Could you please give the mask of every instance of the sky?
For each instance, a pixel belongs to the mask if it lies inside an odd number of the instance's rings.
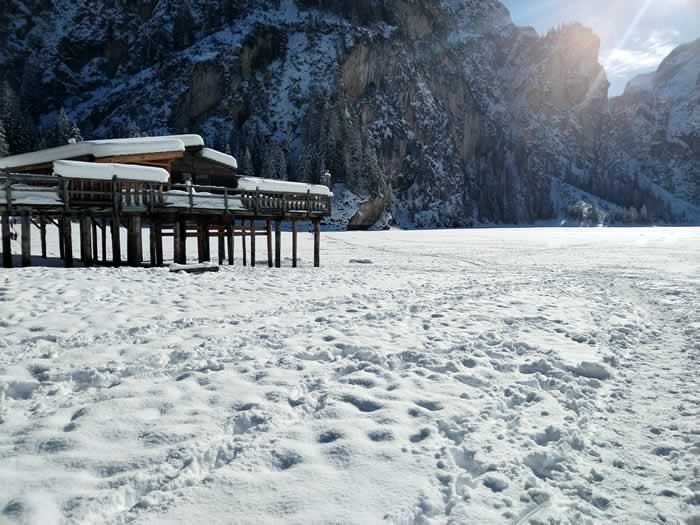
[[[523,26],[532,26],[541,34],[560,24],[577,21],[593,29],[601,39],[601,62],[604,66],[611,84],[609,94],[614,96],[622,93],[627,82],[636,75],[656,70],[661,61],[679,44],[692,41],[700,37],[700,0],[505,0],[501,0],[510,10],[514,23]]]

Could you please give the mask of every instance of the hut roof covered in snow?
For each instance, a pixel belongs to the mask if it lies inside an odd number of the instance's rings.
[[[13,169],[46,165],[59,160],[80,159],[100,159],[140,155],[162,154],[183,152],[189,149],[200,149],[204,147],[204,141],[200,135],[173,135],[171,136],[128,138],[124,139],[90,140],[18,155],[7,157],[0,159],[0,169]]]

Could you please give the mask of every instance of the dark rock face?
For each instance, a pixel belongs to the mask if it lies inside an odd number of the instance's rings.
[[[515,27],[499,0],[310,0],[140,1],[112,2],[77,0],[12,0],[3,4],[0,22],[0,67],[46,131],[62,105],[87,137],[123,136],[135,129],[148,133],[197,132],[221,150],[229,148],[254,174],[317,182],[324,169],[331,169],[334,181],[346,183],[365,205],[347,216],[352,227],[367,227],[388,209],[400,225],[410,227],[466,226],[483,222],[523,223],[554,217],[569,203],[567,195],[587,192],[625,207],[632,206],[667,220],[682,218],[668,203],[677,198],[696,202],[697,194],[683,193],[663,180],[664,161],[683,159],[692,180],[698,148],[697,126],[683,135],[684,147],[674,140],[657,141],[658,130],[650,123],[648,147],[642,151],[634,144],[633,131],[639,120],[658,122],[654,95],[632,92],[612,102],[613,119],[608,108],[607,81],[598,60],[599,40],[590,30],[574,24],[540,37],[532,29]],[[668,63],[659,78],[673,77],[675,60]]]
[[[634,166],[647,183],[653,183],[679,200],[700,206],[700,39],[691,43],[678,47],[663,61],[656,72],[638,77],[631,81],[622,95],[611,100],[613,140],[624,154],[627,166]]]

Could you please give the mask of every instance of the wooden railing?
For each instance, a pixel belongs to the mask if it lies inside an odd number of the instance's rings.
[[[45,194],[51,192],[55,192],[58,198],[59,183],[56,178],[52,176],[42,175],[29,175],[31,176],[13,174],[8,172],[0,172],[0,187],[5,205],[11,207],[13,203],[17,201],[17,194],[25,198],[33,193],[38,194]]]
[[[310,215],[330,215],[332,210],[332,198],[328,195],[314,194],[309,191],[302,193],[274,192],[255,190],[241,190],[222,187],[185,184],[172,185],[174,189],[186,192],[190,209],[195,207],[195,203],[201,199],[211,199],[224,200],[224,210],[228,212],[232,207],[232,198],[237,197],[244,208],[257,213],[286,213],[290,212],[303,213]]]
[[[16,200],[13,195],[13,185],[21,185],[22,194],[33,192],[41,193],[54,192],[59,201],[57,205],[66,209],[86,207],[110,207],[119,210],[131,208],[141,208],[149,211],[166,206],[166,195],[163,190],[163,184],[132,180],[114,178],[110,181],[87,179],[69,179],[55,176],[5,173],[0,172],[0,192],[4,193],[5,201],[10,207]],[[212,209],[222,210],[226,213],[243,209],[260,214],[282,214],[331,215],[332,197],[324,194],[275,192],[255,190],[242,190],[222,187],[182,184],[173,185],[173,189],[182,190],[187,202],[175,207],[204,208],[202,201],[212,200]]]
[[[102,206],[107,205],[122,208],[145,208],[150,210],[156,207],[161,207],[164,203],[163,187],[162,183],[156,183],[124,179],[120,179],[115,176],[111,181],[84,179],[61,179],[60,188],[60,194],[67,208],[74,206]]]

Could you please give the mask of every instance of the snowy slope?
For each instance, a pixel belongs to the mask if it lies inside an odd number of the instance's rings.
[[[395,523],[400,524],[695,523],[698,518],[698,374],[700,234],[697,229],[524,229],[323,234],[323,268],[311,269],[312,237],[301,234],[302,268],[224,268],[217,274],[170,274],[167,269],[72,269],[39,267],[0,272],[0,520],[4,523],[203,523]],[[56,238],[50,230],[50,254],[57,254]]]

